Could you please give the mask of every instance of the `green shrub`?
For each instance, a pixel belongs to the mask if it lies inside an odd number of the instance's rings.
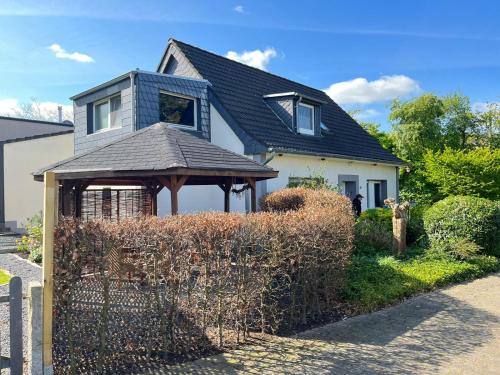
[[[418,205],[410,208],[409,219],[407,225],[407,233],[406,238],[408,244],[412,244],[417,243],[421,245],[426,245],[426,234],[424,226],[423,216],[426,211],[429,207],[425,205]]]
[[[432,244],[438,244],[448,241],[458,239],[465,239],[473,242],[484,249],[484,252],[493,255],[500,255],[499,237],[500,227],[500,210],[498,202],[495,202],[482,198],[463,196],[455,196],[446,198],[436,203],[428,210],[424,213],[424,226],[427,234]]]
[[[350,303],[361,312],[368,312],[384,306],[398,302],[410,296],[423,291],[428,291],[452,283],[473,279],[500,270],[500,259],[492,256],[481,255],[472,257],[465,261],[460,261],[442,252],[428,253],[421,254],[417,251],[412,252],[410,248],[406,257],[397,259],[393,256],[376,255],[372,256],[354,256],[348,272],[348,285],[344,294],[346,301]]]
[[[359,221],[367,221],[365,220],[376,221],[385,226],[388,230],[392,232],[392,210],[389,208],[372,208],[362,212],[359,218]]]
[[[42,263],[42,252],[43,230],[43,222],[41,213],[35,215],[31,218],[27,220],[27,222],[25,226],[26,234],[16,241],[17,251],[24,253],[29,253],[29,259],[34,262],[38,263]]]
[[[355,238],[356,248],[365,247],[370,247],[376,250],[390,250],[392,246],[392,232],[388,230],[386,224],[382,222],[374,220],[361,220],[356,223],[355,230]]]
[[[443,252],[450,255],[454,258],[460,260],[467,260],[477,255],[481,252],[482,248],[474,242],[470,241],[469,239],[463,238],[452,238],[442,241],[434,241],[432,247],[432,251]]]

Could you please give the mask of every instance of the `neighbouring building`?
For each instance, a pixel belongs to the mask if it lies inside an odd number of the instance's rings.
[[[398,197],[398,169],[404,163],[386,150],[324,92],[237,62],[176,40],[171,39],[161,59],[156,72],[132,71],[72,97],[74,104],[74,139],[75,155],[83,154],[137,131],[157,123],[165,123],[225,149],[268,165],[279,172],[279,177],[258,182],[256,191],[259,196],[318,174],[326,177],[331,184],[338,185],[344,194],[353,197],[359,193],[364,196],[363,209],[382,206],[386,197]],[[217,186],[195,187],[187,186],[179,192],[179,212],[192,212],[208,210],[222,210],[221,191]],[[248,193],[231,195],[231,210],[245,211],[249,209]],[[169,191],[163,190],[158,197],[158,212],[161,216],[170,212]],[[203,149],[198,157],[203,158]]]
[[[0,117],[0,226],[2,231],[10,230],[14,232],[23,232],[26,221],[36,214],[41,212],[43,207],[43,185],[33,180],[32,172],[42,167],[72,156],[74,152],[73,141],[73,126],[70,122],[62,123],[6,117]]]

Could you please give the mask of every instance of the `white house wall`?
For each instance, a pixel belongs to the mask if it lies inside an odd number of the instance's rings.
[[[267,191],[270,192],[283,188],[288,184],[289,177],[307,177],[313,175],[319,174],[327,178],[329,183],[335,185],[339,184],[339,175],[355,175],[359,176],[359,193],[366,197],[362,201],[362,208],[364,211],[367,207],[367,184],[368,180],[387,180],[387,196],[396,198],[397,174],[396,167],[382,164],[378,164],[330,158],[323,160],[319,157],[287,154],[283,154],[282,156],[276,155],[268,165],[280,172],[277,178],[267,180]]]
[[[15,231],[23,228],[27,219],[42,211],[43,205],[43,183],[34,181],[31,173],[49,165],[74,155],[74,142],[73,133],[61,135],[34,139],[4,144],[4,160],[5,216],[6,226]]]
[[[224,192],[217,186],[185,186],[180,189],[178,196],[179,213],[190,213],[206,211],[223,211],[224,207]],[[244,154],[244,145],[232,130],[213,105],[210,105],[211,141],[214,144],[239,154]],[[164,188],[160,193],[158,197],[158,210],[159,216],[163,216],[167,215],[171,212],[170,199],[170,193],[168,189]],[[245,198],[243,194],[239,196],[231,193],[231,200],[230,205],[231,211],[245,212]]]

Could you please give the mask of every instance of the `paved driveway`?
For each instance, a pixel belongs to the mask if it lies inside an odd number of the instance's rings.
[[[310,374],[500,374],[500,273],[485,278],[432,293],[419,296],[400,305],[371,314],[356,317],[305,332],[293,338],[280,338],[269,342],[248,346],[243,349],[165,370],[157,374],[182,373],[211,374],[224,373],[269,374],[273,373]]]

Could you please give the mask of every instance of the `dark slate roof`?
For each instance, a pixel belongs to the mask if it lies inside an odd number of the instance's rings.
[[[41,136],[59,135],[59,134],[73,131],[73,125],[71,124],[46,121],[34,120],[10,117],[0,116],[0,142],[10,142],[30,139]]]
[[[125,176],[127,172],[159,172],[179,168],[212,171],[227,171],[248,172],[250,176],[262,174],[278,174],[272,169],[246,157],[227,150],[166,124],[159,123],[117,139],[108,144],[57,163],[34,173],[35,177],[39,177],[46,171],[51,171],[62,174],[94,172],[102,173],[103,177],[107,174],[117,173]]]
[[[279,151],[306,154],[321,155],[399,164],[404,163],[382,147],[377,140],[365,131],[324,92],[240,63],[176,40],[170,42],[176,44],[199,73],[212,84],[212,88],[223,106],[245,132],[265,147]],[[290,130],[272,111],[265,103],[263,96],[285,92],[296,92],[322,102],[322,121],[331,131],[323,132],[321,137],[316,137],[298,134]]]

